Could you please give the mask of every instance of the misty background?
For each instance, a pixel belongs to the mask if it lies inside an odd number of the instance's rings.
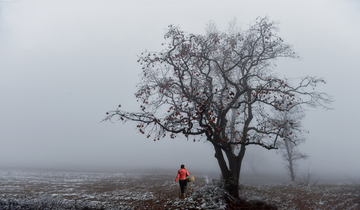
[[[195,143],[184,138],[166,139],[154,142],[138,132],[135,123],[101,122],[107,111],[116,109],[120,103],[126,111],[138,111],[140,105],[135,99],[136,85],[140,80],[141,66],[135,61],[142,51],[162,51],[163,36],[169,24],[179,25],[186,32],[204,35],[207,22],[213,20],[221,31],[226,30],[230,21],[236,18],[239,27],[245,30],[258,17],[269,16],[270,20],[279,21],[279,35],[300,54],[302,60],[278,59],[275,72],[288,77],[299,77],[309,75],[323,77],[328,83],[318,87],[317,91],[329,93],[335,100],[330,111],[309,108],[303,123],[304,128],[310,132],[305,143],[299,146],[300,151],[308,154],[310,158],[300,162],[299,173],[309,167],[321,175],[356,176],[360,174],[359,134],[360,126],[359,98],[360,12],[360,2],[355,0],[307,0],[297,1],[275,0],[227,0],[223,1],[207,0],[194,1],[144,0],[104,0],[100,1],[74,0],[16,0],[12,1],[0,1],[0,168],[41,168],[71,170],[115,171],[140,170],[161,170],[176,171],[183,162],[190,172],[220,173],[211,144],[204,141]],[[249,145],[242,168],[244,172],[251,171],[249,160],[255,157],[261,162],[258,173],[287,174],[280,156],[274,149],[270,151]]]

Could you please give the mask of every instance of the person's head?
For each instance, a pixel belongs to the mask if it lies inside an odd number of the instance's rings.
[[[184,169],[185,167],[183,163],[181,166],[181,169]]]

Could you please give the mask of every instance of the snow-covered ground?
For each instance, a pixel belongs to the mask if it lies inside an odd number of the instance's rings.
[[[188,196],[186,200],[179,199],[179,187],[174,182],[174,176],[167,174],[140,174],[106,173],[72,172],[28,170],[0,170],[0,208],[10,210],[9,206],[18,207],[25,209],[114,209],[177,209],[181,208],[188,209],[224,209],[226,205],[222,197],[222,191],[214,177],[204,175],[196,176],[196,181],[190,184],[188,191]],[[244,177],[241,183],[241,198],[250,201],[262,201],[276,206],[280,209],[360,209],[360,186],[359,182],[335,184],[324,184],[309,186],[291,184],[277,179],[272,180]]]
[[[179,191],[179,185],[174,183],[174,176],[161,174],[140,174],[107,173],[72,172],[19,170],[0,170],[0,208],[7,209],[9,205],[22,206],[32,206],[32,209],[45,207],[43,203],[49,203],[51,209],[134,209],[138,208],[143,209],[147,209],[146,205],[159,207],[170,206],[188,206],[200,205],[204,208],[210,207],[219,208],[224,205],[222,201],[216,202],[204,199],[194,201],[195,197],[190,197],[185,200],[178,199]],[[193,194],[208,183],[210,179],[208,176],[196,176],[196,182],[190,184],[187,190]]]

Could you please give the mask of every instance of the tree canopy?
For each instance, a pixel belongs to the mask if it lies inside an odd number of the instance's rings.
[[[212,143],[224,178],[237,183],[240,171],[241,163],[247,145],[259,145],[267,149],[275,149],[277,140],[284,138],[285,129],[294,125],[290,122],[279,123],[273,120],[270,109],[279,112],[286,112],[297,106],[306,105],[313,107],[325,107],[331,100],[328,94],[317,92],[313,89],[318,83],[326,83],[322,78],[307,76],[297,79],[281,78],[274,73],[275,60],[282,57],[293,58],[299,58],[298,54],[293,51],[293,47],[276,34],[278,30],[276,22],[270,21],[266,18],[259,18],[244,31],[233,29],[226,33],[217,31],[215,27],[209,27],[206,35],[198,35],[186,33],[176,26],[170,25],[165,35],[166,43],[162,44],[164,48],[161,52],[143,52],[139,58],[138,62],[142,67],[141,81],[136,94],[137,99],[141,103],[139,112],[129,112],[118,109],[107,113],[105,120],[111,120],[116,116],[125,121],[136,121],[139,131],[155,141],[165,137],[170,133],[170,139],[182,135],[194,141],[203,138]],[[227,157],[228,166],[224,158],[223,151]],[[229,122],[231,118],[233,122],[231,127]]]
[[[298,86],[293,86],[289,79],[280,79],[271,72],[275,58],[283,57],[298,58],[291,45],[285,44],[281,38],[276,35],[277,28],[275,22],[269,22],[267,18],[262,18],[247,31],[230,34],[215,32],[202,35],[187,34],[178,27],[170,25],[165,37],[168,41],[164,50],[160,52],[144,52],[138,61],[142,65],[143,73],[141,82],[136,96],[142,104],[140,112],[134,113],[124,112],[119,109],[108,113],[107,120],[115,115],[122,116],[120,119],[138,121],[139,132],[149,135],[154,135],[156,140],[166,136],[166,132],[172,133],[171,138],[175,138],[180,133],[186,136],[193,135],[205,135],[209,141],[214,134],[221,136],[219,144],[237,143],[248,144],[259,144],[269,149],[275,148],[275,142],[281,133],[281,125],[276,128],[268,124],[271,122],[268,108],[272,107],[279,111],[286,111],[301,104],[306,104],[312,106],[323,106],[323,102],[330,102],[325,93],[307,92],[303,88],[313,87],[318,83],[325,83],[323,79],[309,76],[300,79]],[[238,131],[237,138],[230,140],[225,131],[227,119],[227,115],[232,108],[238,110],[237,115],[238,123],[248,126],[244,131]],[[157,111],[161,108],[168,110],[164,113]]]

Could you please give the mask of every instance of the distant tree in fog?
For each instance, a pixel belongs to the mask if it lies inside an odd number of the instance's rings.
[[[251,152],[250,154],[248,151],[245,161],[249,166],[251,170],[253,175],[258,175],[258,168],[266,166],[268,162],[266,158],[264,157],[259,153]]]
[[[284,126],[275,126],[271,120],[270,110],[274,109],[278,112],[287,111],[297,106],[306,104],[312,107],[325,107],[331,100],[327,94],[314,91],[313,88],[320,83],[325,83],[323,79],[309,76],[297,79],[280,78],[272,71],[275,66],[274,61],[280,57],[299,58],[290,45],[285,43],[276,33],[278,29],[276,22],[272,22],[266,18],[259,18],[244,32],[234,28],[234,24],[230,25],[228,33],[218,31],[213,23],[209,23],[206,35],[187,34],[178,27],[170,25],[165,35],[164,49],[159,52],[143,52],[138,61],[142,68],[142,80],[138,87],[138,92],[135,94],[141,104],[139,112],[129,112],[118,109],[108,112],[105,120],[111,120],[118,115],[120,120],[137,122],[139,132],[156,141],[166,137],[175,138],[179,136],[183,136],[196,142],[203,138],[210,142],[214,146],[215,153],[228,194],[236,198],[239,196],[239,180],[241,165],[245,152],[246,147],[250,145],[257,145],[269,150],[277,148],[277,143],[284,132]],[[229,120],[234,120],[234,129],[229,126]],[[288,122],[288,128],[293,127]]]
[[[277,142],[277,145],[279,149],[279,153],[281,154],[282,158],[285,162],[285,167],[287,170],[292,181],[295,181],[296,176],[296,172],[298,164],[298,160],[306,159],[310,156],[300,152],[296,146],[300,144],[305,142],[305,138],[302,133],[307,132],[302,129],[301,121],[305,115],[304,110],[300,106],[292,108],[288,111],[280,112],[275,112],[272,121],[272,125],[279,125],[284,127],[281,134],[282,140]]]

